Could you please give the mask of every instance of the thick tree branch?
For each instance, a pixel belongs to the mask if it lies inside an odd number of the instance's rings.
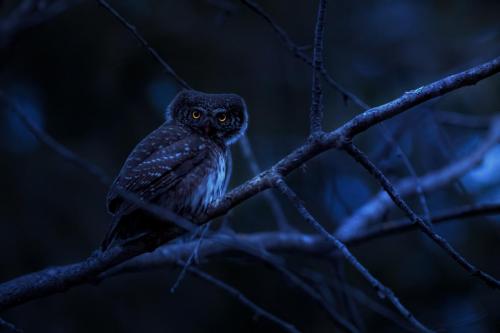
[[[327,255],[336,250],[335,246],[322,236],[293,232],[272,231],[274,232],[262,232],[250,234],[225,234],[219,233],[205,240],[196,251],[198,259],[202,260],[214,256],[234,251],[242,251],[241,243],[247,248],[259,248],[267,252],[280,253],[287,252],[292,253],[296,252],[313,255]],[[140,272],[167,267],[175,263],[178,259],[187,260],[198,245],[197,241],[167,244],[150,253],[144,254],[112,269],[99,278],[103,279],[110,276],[128,272]],[[344,244],[353,246],[365,243],[371,240],[418,229],[416,225],[406,220],[390,222],[374,226],[365,232],[346,238],[339,238]],[[500,214],[500,204],[483,204],[452,209],[435,216],[432,220],[433,225],[459,219],[466,218]]]

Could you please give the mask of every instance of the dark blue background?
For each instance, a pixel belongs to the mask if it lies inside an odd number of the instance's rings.
[[[0,47],[0,87],[15,99],[29,116],[67,146],[114,175],[135,143],[161,123],[165,107],[180,88],[119,23],[93,1],[85,1],[48,21],[19,32]],[[249,136],[261,167],[268,167],[303,142],[308,132],[311,69],[287,51],[267,24],[237,1],[229,1],[228,11],[222,10],[211,1],[126,1],[112,1],[119,11],[133,23],[177,72],[197,90],[212,92],[235,92],[246,98],[250,115]],[[368,1],[328,1],[325,47],[325,66],[337,80],[372,106],[391,100],[406,91],[495,57],[500,51],[499,1],[372,0]],[[6,280],[44,267],[80,261],[98,246],[110,222],[104,207],[106,187],[37,143],[13,115],[2,111],[0,115],[0,280]],[[277,327],[263,319],[255,321],[250,310],[207,283],[188,276],[173,295],[169,291],[178,274],[177,268],[164,271],[117,277],[98,286],[83,286],[9,310],[3,316],[29,332],[247,332],[276,331]],[[393,290],[418,318],[433,328],[446,328],[451,332],[493,332],[500,326],[499,295],[472,278],[422,234],[413,232],[371,242],[352,249],[369,270]],[[485,130],[444,127],[438,130],[432,115],[444,110],[475,115],[489,115],[500,111],[500,79],[495,77],[416,108],[386,123],[388,133],[404,128],[398,140],[420,176],[468,154],[485,134]],[[291,176],[291,183],[323,225],[333,231],[340,221],[378,192],[378,184],[342,152],[328,152]],[[219,258],[202,267],[244,291],[253,300],[308,332],[330,332],[336,329],[317,305],[286,284],[278,273],[260,264],[239,259]],[[451,222],[436,229],[473,262],[499,278],[500,274],[499,220],[493,217]],[[500,147],[487,154],[486,162],[460,180],[466,191],[465,195],[454,183],[427,196],[432,213],[473,202],[500,202]],[[316,1],[260,1],[299,45],[311,45],[316,13]],[[232,224],[238,231],[251,232],[275,228],[272,215],[261,195],[233,209]],[[334,129],[360,111],[351,104],[346,105],[332,88],[325,86],[325,129]],[[360,307],[368,332],[400,332],[400,328],[365,307]],[[393,180],[409,174],[393,152],[374,160]],[[385,142],[378,131],[372,128],[356,141],[373,158]],[[319,260],[288,254],[291,264],[317,269],[332,277],[332,267]],[[236,146],[232,186],[253,176]],[[377,298],[357,273],[347,266],[349,283]],[[289,206],[285,214],[300,229],[311,231]],[[0,2],[0,14],[5,18],[16,1]],[[402,216],[395,209],[387,219]],[[417,199],[409,202],[420,212]],[[442,143],[444,131],[450,144]]]

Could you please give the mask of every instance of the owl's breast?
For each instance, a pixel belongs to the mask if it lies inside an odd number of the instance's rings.
[[[193,169],[190,173],[186,175],[176,188],[175,193],[177,205],[174,210],[183,215],[194,216],[204,213],[209,206],[217,201],[224,195],[227,173],[228,164],[227,159],[227,154],[219,148],[207,147],[209,150],[205,160]]]

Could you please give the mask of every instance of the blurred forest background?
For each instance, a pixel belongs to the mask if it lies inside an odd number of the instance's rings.
[[[17,101],[27,115],[59,140],[113,176],[133,146],[162,122],[165,107],[180,88],[125,29],[95,1],[68,1],[68,9],[41,23],[21,25],[17,31],[8,30],[5,23],[19,1],[0,1],[0,88]],[[311,68],[292,56],[266,22],[237,1],[194,0],[144,1],[120,0],[112,3],[188,83],[200,91],[237,93],[246,99],[251,120],[247,133],[261,167],[267,168],[306,139],[311,91]],[[371,105],[378,105],[429,82],[480,63],[500,54],[500,1],[371,0],[367,1],[329,0],[325,41],[325,65],[334,78]],[[97,248],[110,222],[104,206],[106,188],[37,142],[13,113],[1,111],[0,116],[0,281],[43,268],[81,260]],[[14,308],[2,315],[28,332],[250,332],[278,331],[275,325],[264,319],[256,320],[247,308],[207,283],[188,275],[174,294],[169,291],[180,270],[174,269],[120,276],[96,286],[84,286]],[[351,248],[363,264],[401,298],[418,318],[432,327],[454,332],[493,332],[500,327],[500,296],[469,275],[417,230],[376,240]],[[500,77],[493,77],[475,86],[462,89],[407,112],[385,123],[385,130],[398,135],[397,139],[419,176],[469,154],[485,136],[487,129],[445,125],[437,118],[445,111],[477,116],[489,116],[500,111]],[[332,232],[349,215],[379,191],[379,185],[343,152],[331,151],[309,163],[306,168],[291,175],[291,183],[317,218]],[[214,258],[203,268],[235,286],[259,304],[290,321],[306,332],[331,332],[337,330],[318,306],[288,285],[278,273],[258,262],[243,260],[236,256]],[[488,152],[483,162],[451,185],[426,195],[432,214],[471,203],[500,202],[500,145]],[[491,216],[444,223],[435,228],[474,263],[497,278],[500,274],[500,219]],[[272,0],[260,2],[299,44],[307,48],[313,40],[317,1]],[[261,194],[233,210],[230,219],[238,233],[275,229],[275,222]],[[384,141],[377,129],[370,129],[356,141],[394,181],[409,174],[394,150],[380,154]],[[361,111],[325,84],[325,129],[332,130]],[[400,332],[400,328],[367,307],[359,307],[367,332]],[[236,145],[231,186],[239,184],[253,175]],[[334,267],[307,257],[290,256],[290,264],[333,273]],[[376,295],[350,266],[346,266],[347,281],[376,301]],[[296,228],[313,232],[285,202],[285,214]],[[394,208],[385,218],[391,220],[402,216]],[[421,213],[417,199],[409,201]]]

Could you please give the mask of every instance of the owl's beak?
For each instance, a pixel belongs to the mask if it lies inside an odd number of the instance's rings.
[[[215,130],[211,123],[212,122],[208,122],[204,125],[203,129],[204,133],[208,136],[210,136],[214,134],[215,132]]]

